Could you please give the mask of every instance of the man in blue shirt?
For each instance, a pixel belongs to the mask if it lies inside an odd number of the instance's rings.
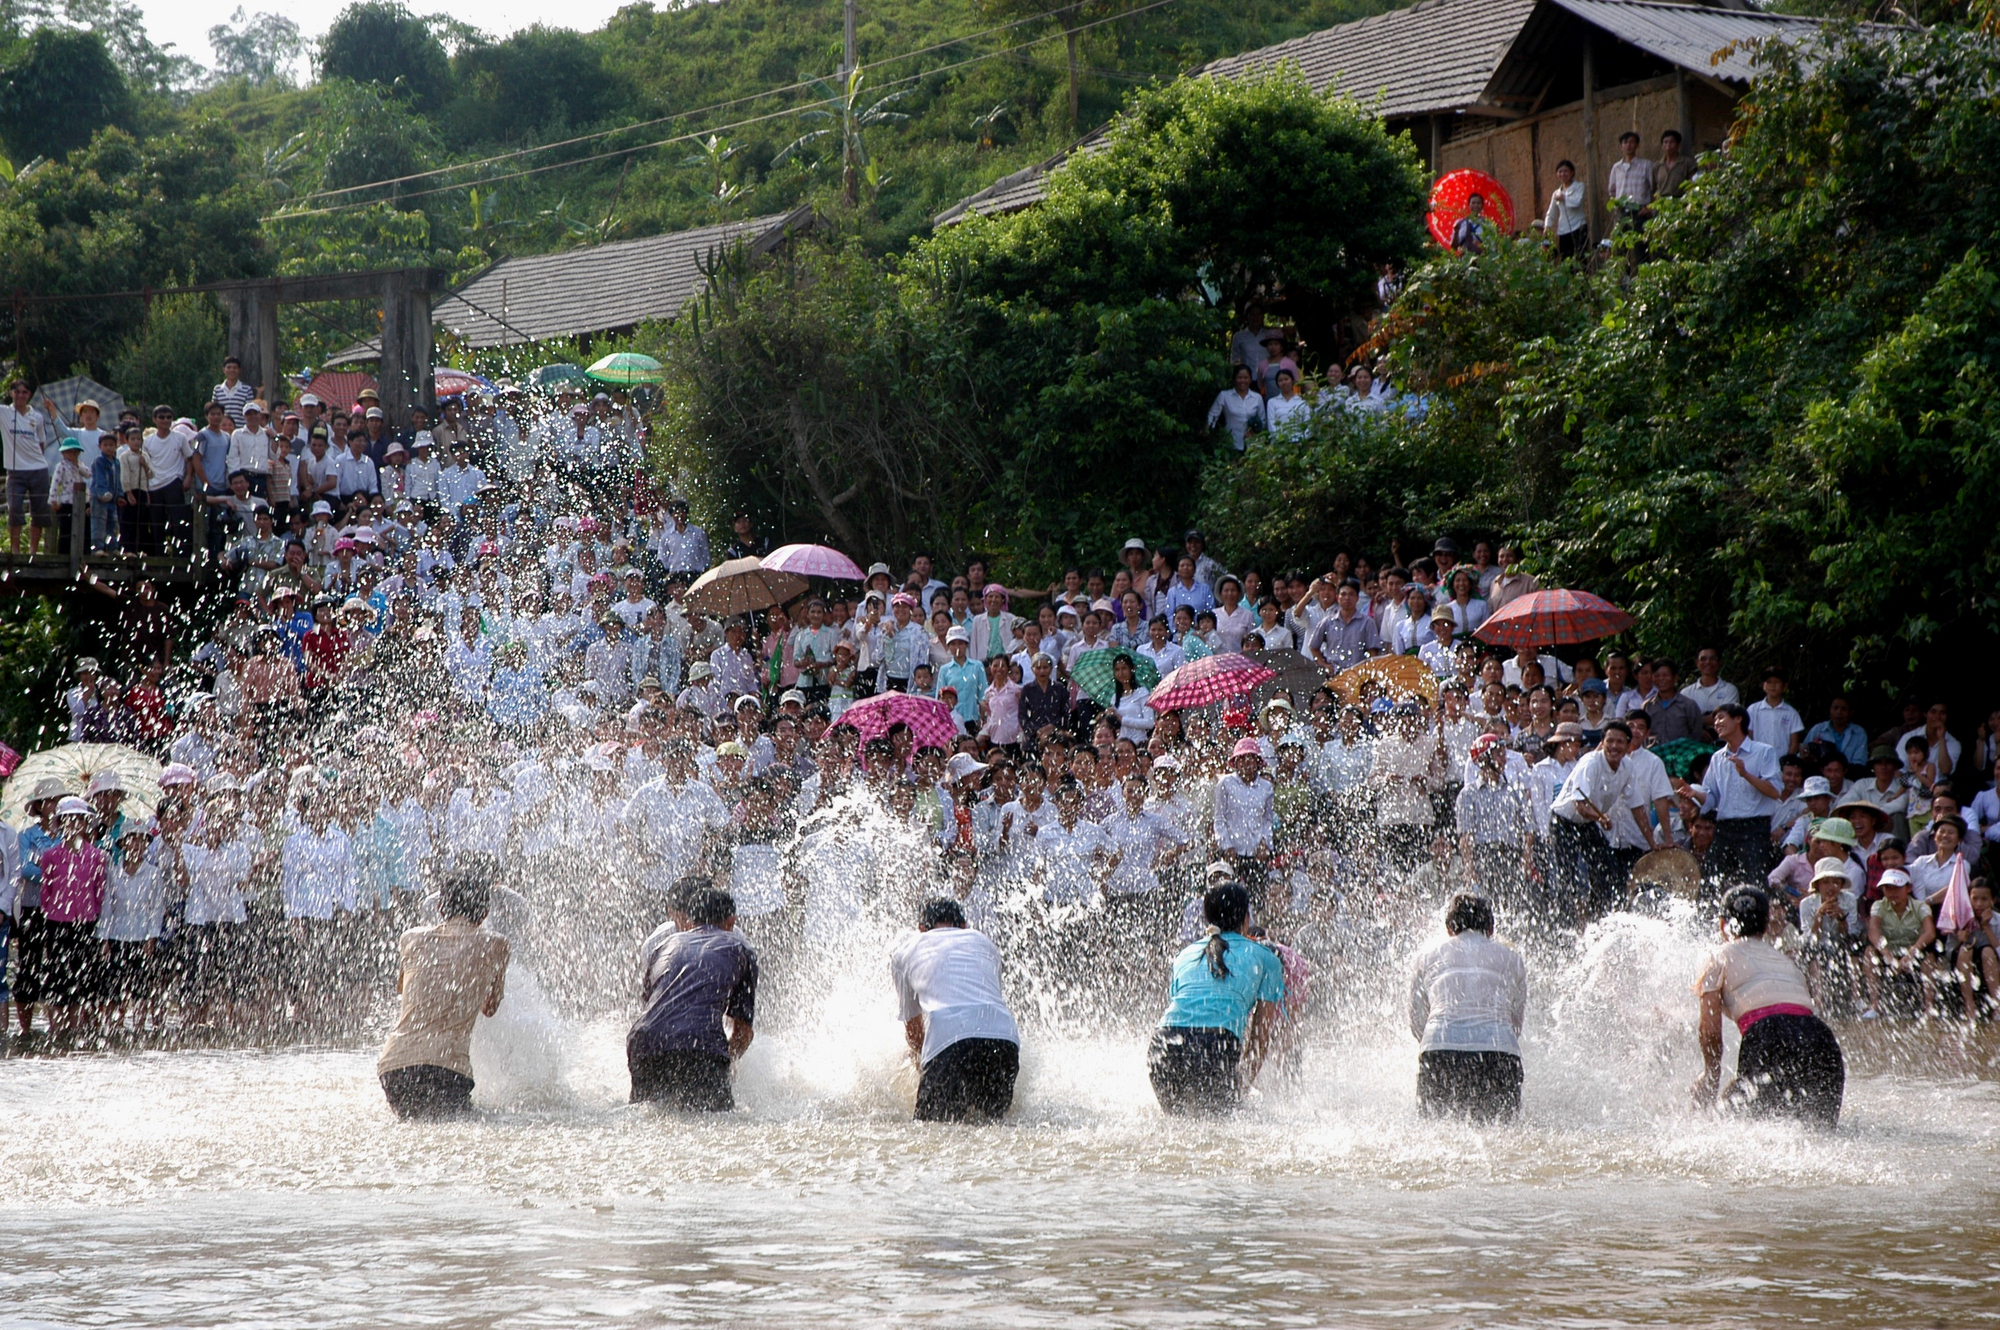
[[[642,1009],[628,1035],[627,1053],[632,1102],[653,1102],[684,1110],[727,1112],[734,1108],[730,1073],[752,1042],[759,968],[755,952],[735,931],[736,905],[729,893],[711,888],[694,891],[686,913],[691,926],[683,931],[668,923],[649,937],[642,947]]]
[[[1710,890],[1724,890],[1739,883],[1762,884],[1770,867],[1770,823],[1782,796],[1782,775],[1776,749],[1748,737],[1748,713],[1739,702],[1721,704],[1712,715],[1716,733],[1724,745],[1712,755],[1702,783],[1704,794],[1702,808],[1717,818],[1716,838],[1706,858],[1704,878]]]
[[[1868,756],[1867,734],[1851,721],[1851,702],[1846,696],[1837,696],[1829,703],[1828,719],[1813,726],[1805,733],[1803,744],[1808,745],[1822,743],[1835,748],[1852,768],[1859,768],[1866,764]]]
[[[229,494],[228,454],[231,440],[231,428],[226,410],[220,402],[212,400],[206,406],[206,427],[195,434],[194,443],[201,470],[200,474],[207,496],[221,496]],[[208,546],[212,554],[221,555],[228,535],[222,522],[211,520],[208,524]]]

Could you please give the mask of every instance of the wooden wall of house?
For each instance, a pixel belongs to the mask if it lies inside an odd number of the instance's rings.
[[[1514,230],[1525,233],[1541,215],[1556,184],[1555,167],[1564,158],[1573,161],[1586,184],[1591,208],[1602,209],[1609,168],[1617,159],[1617,136],[1629,129],[1641,134],[1641,156],[1657,158],[1661,132],[1682,126],[1681,91],[1673,75],[1599,93],[1596,111],[1596,170],[1585,162],[1584,103],[1575,102],[1488,130],[1477,120],[1465,119],[1438,150],[1437,174],[1469,167],[1498,178],[1515,205]],[[1733,121],[1735,99],[1708,85],[1691,79],[1685,83],[1692,136],[1691,151],[1696,154],[1721,146]]]

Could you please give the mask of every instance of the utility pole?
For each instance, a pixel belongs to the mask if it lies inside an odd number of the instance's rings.
[[[851,206],[858,201],[858,172],[855,157],[855,136],[857,131],[854,123],[856,92],[854,81],[857,66],[856,47],[856,0],[844,0],[844,50],[842,76],[843,118],[843,191],[846,202]]]

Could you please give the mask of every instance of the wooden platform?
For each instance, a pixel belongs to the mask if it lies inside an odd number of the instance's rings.
[[[92,552],[89,548],[87,502],[73,503],[69,553],[13,556],[4,536],[0,536],[0,595],[31,595],[58,596],[86,589],[86,580],[92,576],[103,583],[125,586],[147,579],[166,586],[193,586],[217,577],[216,561],[207,553],[206,505],[193,509],[192,532],[187,538],[194,552],[152,556]]]

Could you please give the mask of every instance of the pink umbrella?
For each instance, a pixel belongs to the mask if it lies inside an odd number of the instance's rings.
[[[1230,697],[1248,694],[1261,684],[1276,677],[1275,671],[1239,653],[1218,653],[1183,665],[1163,677],[1148,699],[1148,706],[1162,712],[1200,707]]]
[[[785,572],[804,577],[821,577],[858,581],[865,580],[860,567],[846,555],[829,547],[812,544],[789,544],[780,547],[762,559],[762,565],[765,569]]]
[[[950,708],[937,699],[891,691],[875,695],[855,703],[844,712],[839,723],[853,725],[865,740],[884,736],[893,725],[900,722],[909,724],[917,746],[950,746],[959,735]]]

